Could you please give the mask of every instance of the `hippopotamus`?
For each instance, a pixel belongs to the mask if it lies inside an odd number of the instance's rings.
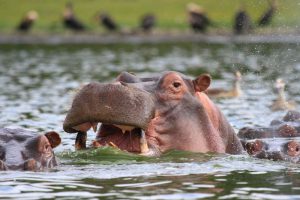
[[[296,140],[300,135],[300,113],[296,111],[289,111],[283,118],[282,120],[274,120],[271,122],[269,127],[251,128],[247,127],[243,128],[239,131],[238,136],[240,138],[244,148],[248,154],[254,157],[275,160],[282,160],[294,162],[300,162],[300,143]]]
[[[244,142],[243,145],[248,154],[254,157],[262,159],[268,159],[276,161],[279,160],[289,161],[295,163],[299,163],[300,161],[300,144],[298,141],[294,140],[288,141],[275,139],[269,140],[255,139],[257,140],[248,141]]]
[[[34,132],[22,129],[0,128],[0,170],[27,170],[34,171],[47,169],[53,167],[57,165],[57,161],[53,152],[53,148],[57,147],[61,141],[59,134],[53,131],[42,134],[38,134]]]
[[[272,120],[269,127],[261,127],[255,128],[245,127],[240,130],[238,134],[238,137],[244,139],[256,139],[260,138],[281,137],[299,137],[300,135],[300,113],[296,111],[288,111],[288,113],[284,116],[282,120]]]
[[[78,149],[86,148],[86,137],[87,131],[92,127],[97,134],[95,140],[92,144],[96,147],[110,145],[129,152],[149,156],[158,156],[167,151],[172,150],[179,150],[204,153],[209,152],[235,154],[240,154],[243,150],[242,146],[233,129],[217,106],[212,102],[204,92],[210,86],[211,80],[210,74],[201,74],[197,78],[193,79],[175,71],[166,71],[156,76],[141,78],[133,74],[125,72],[121,73],[113,83],[107,83],[93,82],[83,86],[75,96],[64,121],[63,128],[67,133],[77,133],[75,148]],[[98,128],[98,122],[102,122],[101,126]]]

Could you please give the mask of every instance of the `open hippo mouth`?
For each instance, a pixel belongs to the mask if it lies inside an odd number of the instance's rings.
[[[82,88],[75,97],[73,101],[72,106],[65,119],[63,127],[66,132],[73,133],[79,132],[78,133],[75,145],[76,149],[80,149],[85,147],[86,133],[91,127],[97,134],[96,141],[92,144],[95,146],[103,146],[110,145],[129,152],[146,154],[149,151],[147,139],[145,133],[151,120],[154,116],[154,102],[151,94],[145,91],[135,87],[131,87],[127,84],[118,82],[113,84],[104,84],[95,82],[87,85]],[[102,123],[100,128],[97,131],[98,123]]]

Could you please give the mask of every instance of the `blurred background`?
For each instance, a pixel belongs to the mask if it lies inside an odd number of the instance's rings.
[[[255,26],[259,20],[269,9],[273,1],[261,0],[228,0],[224,1],[214,0],[199,0],[192,2],[200,7],[188,8],[191,0],[162,0],[158,1],[142,0],[80,0],[68,1],[64,0],[60,1],[44,0],[28,0],[24,1],[16,0],[4,1],[6,0],[0,0],[0,33],[10,33],[16,30],[22,19],[31,11],[36,12],[34,25],[30,28],[33,33],[60,33],[65,31],[66,27],[63,21],[63,17],[66,16],[66,8],[68,4],[72,4],[72,11],[77,20],[84,26],[84,31],[97,33],[108,31],[99,21],[100,13],[108,15],[118,27],[118,31],[128,32],[136,30],[140,25],[143,16],[150,14],[155,16],[155,28],[156,32],[163,31],[186,31],[190,29],[189,18],[187,13],[188,9],[193,9],[204,13],[210,21],[209,32],[231,32],[237,12],[241,9],[245,11],[258,32],[262,30],[264,31],[273,30],[284,32],[288,30],[298,30],[300,13],[299,10],[300,0],[277,0],[275,3],[275,8],[270,21],[266,26]]]

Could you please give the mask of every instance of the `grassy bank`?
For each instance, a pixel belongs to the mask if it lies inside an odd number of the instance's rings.
[[[158,19],[157,29],[166,30],[184,30],[188,29],[185,8],[187,3],[192,2],[189,0],[73,0],[74,8],[79,19],[92,31],[103,31],[93,16],[100,10],[109,12],[117,22],[124,29],[131,29],[137,26],[140,16],[148,12],[154,13]],[[16,26],[21,18],[27,11],[32,9],[37,10],[40,16],[32,31],[35,32],[62,32],[64,29],[61,20],[62,13],[66,0],[4,0],[0,0],[0,32],[11,32]],[[215,28],[223,28],[228,29],[232,27],[232,22],[233,16],[240,3],[244,2],[249,13],[254,22],[256,21],[268,5],[266,0],[197,0],[196,3],[203,6],[214,23]],[[298,0],[278,0],[278,7],[279,11],[273,21],[270,27],[294,27],[300,24],[300,11],[299,13],[300,3]]]

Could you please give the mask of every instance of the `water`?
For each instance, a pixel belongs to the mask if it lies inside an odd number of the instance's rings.
[[[291,44],[261,44],[237,45],[183,44],[142,45],[97,45],[87,46],[83,45],[47,46],[0,46],[0,127],[22,127],[42,133],[49,130],[59,131],[64,142],[55,150],[62,163],[56,169],[45,172],[0,172],[0,198],[46,199],[178,199],[300,199],[300,167],[296,164],[285,162],[276,162],[251,158],[246,155],[233,156],[209,154],[194,154],[186,152],[173,151],[159,158],[146,158],[121,152],[115,149],[107,148],[84,152],[73,152],[75,135],[64,133],[62,129],[62,123],[67,110],[70,106],[76,89],[86,82],[94,81],[109,82],[121,71],[130,71],[142,76],[167,70],[176,70],[195,77],[204,72],[210,72],[214,79],[213,86],[230,87],[234,70],[240,70],[244,76],[242,86],[244,94],[241,98],[217,100],[216,101],[236,131],[242,127],[256,125],[267,126],[272,119],[282,117],[286,112],[271,112],[270,106],[275,96],[272,89],[275,79],[281,77],[286,81],[288,98],[300,103],[299,85],[300,65],[299,46]],[[89,140],[93,139],[95,133],[89,132]]]

